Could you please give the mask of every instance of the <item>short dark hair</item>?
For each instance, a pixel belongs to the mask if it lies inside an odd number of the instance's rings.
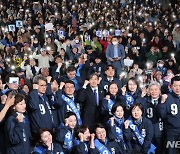
[[[95,132],[97,128],[102,128],[106,129],[104,125],[100,123],[96,123],[94,127],[94,132]]]
[[[25,100],[25,96],[19,93],[18,92],[15,96],[14,107],[16,105],[23,100]]]
[[[124,106],[119,102],[117,102],[113,104],[111,111],[111,112],[114,116],[115,111],[116,113],[117,107],[121,106],[123,109],[124,112]]]
[[[112,84],[116,84],[118,88],[119,91],[119,89],[118,84],[114,81],[112,82],[108,85],[108,91],[109,93],[109,89]]]
[[[105,69],[106,72],[110,67],[115,70],[114,66],[112,65],[107,65]]]
[[[143,115],[144,111],[142,104],[136,103],[134,104],[130,107],[131,116],[132,114],[132,110],[137,107],[139,107],[141,110]]]
[[[79,138],[78,135],[79,133],[83,133],[84,135],[84,133],[88,128],[88,126],[86,125],[82,125],[80,126],[79,126],[76,132],[76,137]]]
[[[174,76],[171,80],[171,85],[176,81],[180,81],[180,76],[178,75]]]
[[[66,70],[66,73],[72,72],[77,70],[76,69],[74,66],[70,65]]]
[[[69,83],[74,85],[75,86],[74,82],[72,80],[69,80],[65,81],[65,84]]]
[[[55,58],[55,61],[58,57],[59,58],[62,60],[61,56],[59,55],[58,54]]]
[[[76,118],[76,114],[73,112],[68,112],[65,114],[65,118],[63,119],[69,118],[71,116],[75,116]]]
[[[86,125],[82,125],[78,127],[80,128],[77,129],[77,133],[84,133],[88,128],[88,126]]]

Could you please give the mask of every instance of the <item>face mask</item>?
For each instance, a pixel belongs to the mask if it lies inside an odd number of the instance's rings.
[[[114,45],[117,45],[118,43],[119,42],[115,41],[111,43]]]
[[[159,67],[163,67],[163,64],[159,64]]]
[[[79,43],[79,40],[75,40],[75,43]]]

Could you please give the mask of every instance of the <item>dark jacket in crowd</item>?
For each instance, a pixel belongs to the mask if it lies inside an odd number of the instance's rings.
[[[167,130],[176,129],[180,129],[180,111],[179,113],[180,105],[180,99],[178,95],[177,95],[173,92],[172,92],[168,94],[168,97],[166,101],[164,102],[166,103],[159,103],[157,106],[157,112],[160,116],[160,117],[164,118],[166,122]]]
[[[52,150],[48,150],[48,148],[45,144],[41,144],[35,147],[33,153],[31,154],[54,154],[63,152],[63,150],[60,144],[57,143],[53,141],[52,145],[53,147],[53,149]]]
[[[53,125],[53,117],[51,109],[49,104],[48,99],[45,94],[42,97],[39,95],[37,90],[32,90],[32,91],[29,96],[29,100],[27,105],[28,105],[30,113],[29,111],[29,113],[31,124],[32,131],[33,133],[37,133],[38,132],[40,128],[47,128],[51,131],[54,126]]]
[[[115,82],[118,86],[119,90],[122,88],[122,82],[118,79],[114,77],[113,76],[113,80],[112,81],[108,81],[107,76],[104,76],[101,81],[100,84],[100,86],[104,88],[106,91],[107,93],[108,91],[108,87],[111,82]]]
[[[79,102],[82,103],[83,107],[82,105],[82,114],[83,124],[88,125],[86,126],[90,126],[89,127],[92,132],[93,127],[95,123],[101,120],[101,117],[99,115],[99,108],[102,101],[104,97],[104,92],[102,88],[98,86],[99,105],[97,105],[93,91],[89,85],[88,85],[86,89],[83,88],[81,89],[80,90],[78,94],[79,94],[77,99],[78,99]]]
[[[29,154],[30,152],[30,141],[31,135],[30,130],[29,121],[27,117],[24,118],[23,122],[18,122],[17,118],[17,114],[15,113],[9,117],[6,122],[5,128],[6,134],[7,150],[7,154],[14,154],[16,153],[21,154],[25,154],[25,153]]]
[[[137,152],[146,153],[147,153],[151,145],[151,142],[153,137],[154,129],[153,131],[153,126],[150,120],[145,117],[142,117],[142,123],[140,125],[136,125],[139,131],[142,135],[145,135],[144,140],[143,146],[142,144],[141,146],[137,139],[133,131],[131,130],[132,131],[127,130],[131,128],[129,128],[124,130],[124,137],[126,141],[131,143],[132,149]]]

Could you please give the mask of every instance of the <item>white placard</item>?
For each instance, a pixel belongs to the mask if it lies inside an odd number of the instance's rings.
[[[134,61],[130,59],[124,59],[124,65],[129,67],[130,65],[131,67]]]
[[[19,77],[10,77],[9,79],[9,83],[19,84]]]
[[[64,31],[60,30],[58,30],[58,33],[60,37],[64,37]]]
[[[49,23],[45,24],[45,27],[46,31],[53,30],[54,30],[54,26],[53,28],[54,25],[52,23]]]
[[[15,31],[15,25],[8,25],[8,31]]]
[[[16,20],[16,27],[23,27],[23,22],[20,20]]]
[[[120,36],[122,32],[120,31],[122,30],[115,30],[115,36]]]

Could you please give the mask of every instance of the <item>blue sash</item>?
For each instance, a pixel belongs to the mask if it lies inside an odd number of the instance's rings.
[[[127,93],[125,94],[127,106],[130,107],[134,102],[134,98],[129,94]]]
[[[82,123],[82,121],[78,110],[73,100],[72,100],[64,95],[62,95],[62,99],[68,104],[66,105],[69,105],[71,109],[76,115],[78,122],[79,125],[83,124]]]
[[[112,115],[111,110],[114,103],[111,99],[109,99],[107,100],[108,104],[107,103],[108,106],[109,114]]]
[[[39,147],[35,147],[33,152],[36,152],[40,154],[44,154],[47,150],[48,149],[43,146],[37,146]]]
[[[138,140],[138,142],[141,144],[139,145],[143,145],[144,141],[144,138],[140,132],[137,127],[133,122],[131,118],[127,119],[129,120],[129,125],[130,127],[133,131],[135,135]],[[155,154],[155,150],[156,148],[152,143],[151,146],[147,153],[150,154],[150,153],[154,153]]]
[[[110,154],[112,153],[108,150],[106,146],[101,143],[100,143],[98,139],[95,139],[94,142],[95,146],[98,150],[100,154]],[[107,141],[106,140],[106,142],[107,142]]]
[[[7,88],[3,90],[2,91],[3,95],[10,91],[11,90]]]
[[[64,146],[66,147],[63,147],[69,150],[71,150],[71,149],[73,146],[73,138],[72,134],[68,129],[68,131],[65,136],[64,141]],[[64,125],[62,122],[59,127],[60,128],[64,127]]]
[[[124,118],[121,120],[114,116],[116,131],[117,139],[120,140],[121,144],[122,143],[124,149],[126,150],[127,148],[126,149],[126,144],[123,138],[123,132],[121,128],[120,128],[123,123],[124,125]]]

